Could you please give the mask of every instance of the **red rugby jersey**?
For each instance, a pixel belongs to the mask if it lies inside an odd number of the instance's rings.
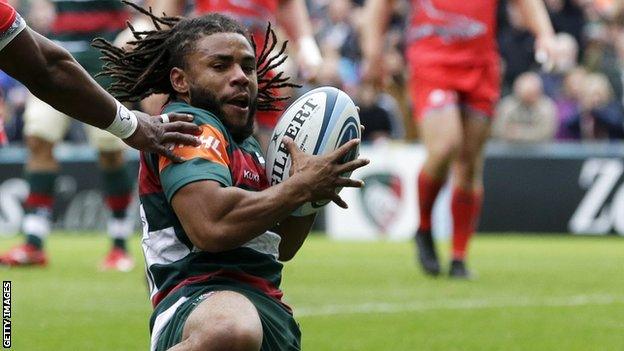
[[[409,61],[414,65],[440,64],[445,65],[471,65],[490,64],[496,62],[498,56],[496,40],[496,11],[499,0],[412,0],[412,13],[407,38],[408,47],[407,54]]]

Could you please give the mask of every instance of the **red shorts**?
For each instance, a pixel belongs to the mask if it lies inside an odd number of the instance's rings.
[[[493,117],[495,105],[500,95],[500,69],[498,63],[489,65],[477,66],[417,66],[413,65],[410,74],[410,93],[413,105],[413,115],[416,120],[421,120],[429,110],[452,105],[477,111],[488,117]]]

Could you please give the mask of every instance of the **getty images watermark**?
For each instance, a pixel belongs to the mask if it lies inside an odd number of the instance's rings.
[[[2,340],[2,347],[6,349],[11,348],[11,281],[3,281],[2,288],[2,333],[3,335]]]

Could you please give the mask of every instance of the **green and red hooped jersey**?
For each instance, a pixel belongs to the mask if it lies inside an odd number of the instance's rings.
[[[0,0],[0,51],[10,42],[26,27],[26,23],[13,7],[8,4],[7,0]]]
[[[279,289],[282,265],[277,259],[280,237],[275,233],[268,231],[236,249],[218,253],[203,252],[191,243],[170,203],[177,190],[190,183],[198,181],[215,181],[224,187],[237,187],[250,191],[261,191],[269,186],[264,169],[264,159],[258,143],[252,136],[240,143],[235,142],[220,120],[210,112],[179,102],[168,104],[164,111],[194,114],[194,121],[201,129],[201,145],[197,147],[177,145],[173,151],[187,160],[181,163],[173,163],[164,157],[153,154],[142,154],[139,172],[139,190],[143,231],[142,246],[145,257],[152,304],[156,306],[167,295],[183,286],[216,278],[233,280],[252,286],[281,301],[282,293]]]
[[[71,53],[78,62],[93,76],[101,71],[103,63],[99,58],[101,53],[91,46],[91,41],[98,36],[113,42],[119,32],[125,29],[126,21],[130,19],[130,14],[126,5],[118,0],[52,0],[56,11],[56,16],[48,37]],[[110,79],[99,76],[96,80],[105,87],[110,83]]]

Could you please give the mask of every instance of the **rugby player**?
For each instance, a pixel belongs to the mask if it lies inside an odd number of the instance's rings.
[[[220,14],[211,14],[191,19],[156,17],[144,11],[160,29],[134,34],[140,36],[131,52],[120,52],[109,42],[97,42],[110,63],[103,72],[116,78],[112,93],[121,100],[140,100],[153,93],[168,94],[170,102],[164,111],[193,114],[202,131],[200,147],[176,146],[173,152],[189,160],[182,163],[173,163],[159,155],[142,153],[139,188],[143,228],[143,245],[154,312],[151,319],[151,350],[300,350],[300,332],[291,310],[281,299],[280,287],[282,262],[291,259],[302,245],[316,216],[294,217],[289,214],[306,202],[330,199],[342,207],[348,206],[334,191],[338,186],[361,187],[362,181],[340,177],[343,173],[363,166],[369,162],[361,158],[341,165],[338,161],[360,141],[354,139],[327,156],[312,156],[301,153],[290,138],[284,142],[292,158],[292,172],[289,180],[269,188],[262,153],[252,134],[256,109],[270,110],[278,99],[271,83],[259,86],[273,64],[281,60],[280,55],[270,55],[271,35],[256,60],[253,42],[242,24]],[[128,65],[129,54],[136,58]]]
[[[481,207],[483,194],[482,174],[483,160],[483,147],[489,135],[494,108],[499,96],[500,65],[496,42],[496,10],[499,0],[412,0],[412,16],[406,36],[408,61],[410,70],[410,89],[414,118],[419,124],[421,139],[427,151],[427,158],[418,177],[419,227],[415,235],[419,261],[425,273],[438,276],[440,268],[431,232],[431,214],[434,202],[451,169],[453,170],[451,209],[453,221],[452,254],[449,276],[459,278],[470,278],[470,273],[465,264],[468,242],[475,230]],[[383,33],[388,22],[393,1],[379,0],[367,0],[362,38],[364,78],[378,83],[382,71]],[[526,25],[536,37],[536,52],[553,57],[554,32],[542,0],[515,0],[521,11]]]
[[[58,172],[58,165],[52,154],[54,144],[62,139],[70,123],[66,113],[84,122],[106,130],[88,127],[88,134],[99,149],[107,203],[113,215],[108,225],[108,231],[114,243],[101,268],[127,270],[133,266],[125,248],[125,240],[132,232],[132,223],[125,218],[133,182],[128,176],[122,154],[123,144],[119,138],[131,146],[161,153],[178,161],[182,160],[165,147],[164,143],[179,143],[197,145],[198,141],[194,136],[179,133],[199,133],[197,126],[191,123],[192,116],[177,114],[161,117],[175,122],[163,124],[157,119],[138,112],[131,112],[103,90],[72,57],[70,53],[28,28],[19,14],[4,1],[0,2],[0,68],[23,83],[36,95],[64,113],[59,112],[34,96],[29,100],[25,113],[25,133],[30,155],[25,173],[31,189],[25,204],[26,214],[21,228],[26,236],[26,243],[13,248],[0,257],[0,264],[15,265],[46,265],[47,257],[43,248],[43,241],[50,231],[50,219],[53,201],[55,179]],[[58,13],[52,30],[56,39],[67,44],[80,59],[82,64],[94,71],[99,71],[101,64],[96,50],[90,49],[90,41],[95,33],[113,35],[125,26],[126,12],[119,10],[120,4],[113,0],[101,0],[81,1],[59,0],[54,2]]]

